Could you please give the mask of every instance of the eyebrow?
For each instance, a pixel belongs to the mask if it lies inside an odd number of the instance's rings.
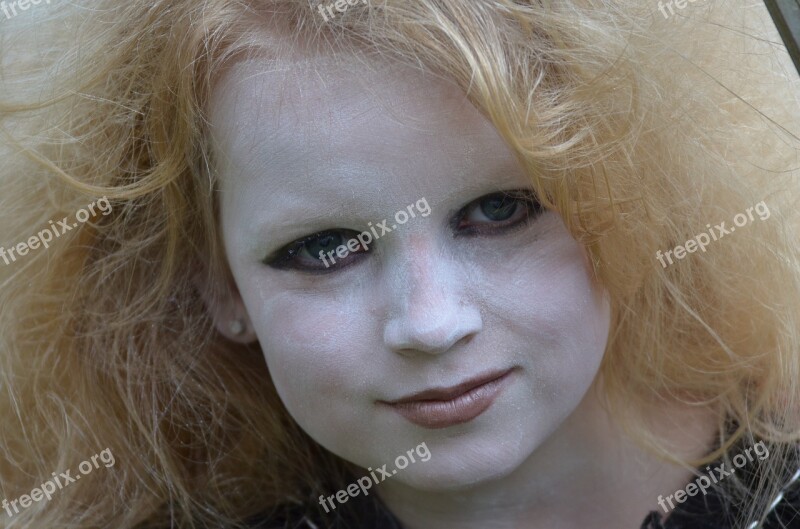
[[[263,216],[253,223],[247,234],[248,250],[259,254],[263,252],[266,243],[271,248],[277,248],[304,236],[334,228],[346,228],[346,225],[351,224],[355,216],[353,212],[358,210],[356,206],[362,198],[356,193],[352,193],[347,196],[337,195],[332,201],[329,197],[323,209],[318,207],[321,203],[309,204],[310,197],[306,196],[306,202],[300,207],[284,207],[283,203],[276,208],[270,208],[270,213]],[[363,221],[365,230],[368,221],[378,221],[383,220],[370,218]],[[354,225],[352,229],[362,228]]]

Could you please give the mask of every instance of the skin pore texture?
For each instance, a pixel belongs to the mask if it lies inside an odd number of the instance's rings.
[[[290,62],[248,61],[230,67],[217,83],[210,107],[215,164],[220,176],[221,232],[233,280],[230,299],[211,310],[222,333],[234,318],[244,318],[248,331],[232,339],[260,342],[276,389],[290,414],[311,437],[331,452],[362,467],[378,468],[424,442],[432,454],[429,461],[415,463],[373,489],[409,529],[472,528],[637,528],[648,511],[658,509],[655,498],[685,486],[692,473],[657,459],[629,442],[602,406],[598,370],[609,337],[610,307],[602,288],[593,281],[586,253],[567,231],[558,213],[529,211],[530,218],[510,227],[486,217],[475,201],[493,193],[528,189],[528,180],[514,156],[489,123],[455,87],[402,66],[319,57]],[[510,370],[492,406],[469,422],[435,429],[414,424],[385,403],[425,390],[453,386],[486,373]],[[264,261],[292,242],[326,230],[364,231],[413,204],[425,198],[431,214],[414,218],[371,244],[368,252],[351,255],[320,271],[271,266]],[[690,456],[706,452],[716,427],[710,412],[661,403],[653,416],[667,444]]]

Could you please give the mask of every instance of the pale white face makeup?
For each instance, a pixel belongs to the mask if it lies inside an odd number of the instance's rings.
[[[539,213],[522,198],[492,203],[491,194],[528,189],[528,182],[514,157],[485,118],[455,88],[405,68],[313,60],[276,68],[266,62],[241,63],[227,72],[215,90],[211,108],[215,154],[221,181],[221,229],[231,271],[267,362],[274,383],[288,411],[309,435],[328,450],[362,467],[379,467],[425,442],[432,455],[428,462],[413,464],[392,478],[413,488],[450,490],[505,476],[521,465],[574,411],[595,379],[607,342],[610,314],[606,299],[592,281],[584,250],[572,239],[556,212]],[[435,387],[453,386],[482,374],[510,371],[489,408],[467,423],[441,428],[421,427],[382,403]],[[345,257],[340,268],[316,265],[317,271],[301,268],[315,262],[313,254],[279,258],[280,249],[321,231],[340,230],[343,241],[387,218],[424,198],[431,209],[373,243],[367,252]],[[305,244],[314,254],[321,247],[319,240]]]

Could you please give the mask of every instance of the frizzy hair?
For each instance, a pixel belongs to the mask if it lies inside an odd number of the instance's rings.
[[[587,247],[596,276],[608,291],[613,309],[611,336],[601,370],[607,402],[620,424],[653,451],[672,456],[646,428],[646,414],[665,397],[712,407],[720,413],[720,446],[707,460],[724,455],[739,438],[759,438],[784,447],[798,442],[800,359],[800,262],[798,254],[795,154],[797,138],[775,121],[775,116],[796,116],[797,97],[762,99],[769,112],[748,103],[746,96],[708,68],[725,60],[737,75],[752,68],[779,87],[774,71],[785,72],[786,61],[763,64],[720,43],[748,38],[743,31],[722,32],[712,20],[716,1],[665,23],[639,0],[371,0],[325,22],[305,0],[93,0],[4,21],[11,36],[34,24],[53,31],[47,45],[19,39],[3,46],[5,88],[0,105],[3,244],[7,247],[104,195],[113,206],[113,214],[95,218],[60,237],[56,243],[0,270],[0,391],[2,496],[12,499],[108,445],[117,460],[114,469],[98,472],[9,518],[0,517],[0,527],[226,527],[286,503],[308,501],[309,492],[347,473],[349,466],[323,451],[295,425],[279,401],[259,348],[236,346],[215,333],[203,301],[220,296],[231,280],[217,235],[214,160],[208,146],[207,101],[221,70],[235,61],[251,57],[282,58],[298,54],[361,54],[418,67],[459,85],[518,155],[541,202],[562,214],[573,236]],[[773,215],[665,269],[654,257],[763,199]],[[715,45],[688,58],[679,45],[689,37]],[[767,485],[755,495],[770,496]]]

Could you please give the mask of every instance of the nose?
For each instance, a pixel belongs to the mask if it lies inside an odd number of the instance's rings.
[[[384,329],[384,341],[387,347],[400,354],[412,354],[416,351],[432,354],[439,354],[447,351],[461,341],[482,331],[482,318],[478,307],[465,296],[467,279],[457,263],[442,254],[433,242],[414,236],[408,242],[399,263],[391,269],[390,290],[391,300],[389,317]]]

